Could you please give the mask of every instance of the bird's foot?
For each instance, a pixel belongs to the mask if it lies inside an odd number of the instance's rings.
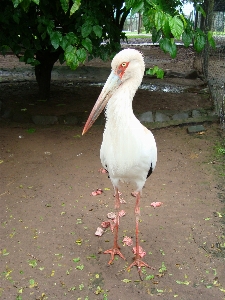
[[[134,262],[127,268],[128,272],[133,266],[137,266],[139,275],[141,280],[143,280],[141,276],[141,268],[144,267],[150,268],[154,270],[155,268],[150,266],[146,263],[144,262],[139,258],[135,257]]]
[[[114,258],[115,255],[119,255],[122,259],[126,260],[125,258],[119,249],[120,248],[112,248],[103,252],[105,253],[103,254],[111,254],[111,258],[108,263],[109,265],[113,262]]]

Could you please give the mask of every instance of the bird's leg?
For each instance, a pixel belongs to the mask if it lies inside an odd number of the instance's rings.
[[[138,236],[139,230],[139,226],[140,208],[140,192],[137,192],[136,197],[135,211],[136,221],[136,233],[135,231],[136,237],[136,252],[135,256],[134,261],[128,268],[129,271],[133,266],[137,265],[139,275],[141,279],[141,267],[144,267],[153,268],[141,260],[140,254],[139,241]]]
[[[119,213],[120,201],[118,188],[115,188],[115,201],[116,217],[116,221],[114,229],[114,241],[113,248],[112,248],[103,252],[106,254],[111,254],[111,258],[108,263],[109,265],[113,262],[115,254],[116,255],[118,255],[125,260],[125,258],[120,251],[120,247],[118,245],[118,237],[119,219]]]

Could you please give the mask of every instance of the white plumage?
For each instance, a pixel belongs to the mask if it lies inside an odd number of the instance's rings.
[[[111,65],[112,71],[106,82],[100,95],[84,127],[83,134],[90,128],[106,105],[106,123],[100,152],[100,156],[103,167],[109,172],[109,176],[116,191],[116,207],[118,210],[119,204],[118,186],[120,181],[131,182],[135,184],[137,195],[135,208],[136,218],[136,247],[137,251],[134,263],[130,267],[137,264],[139,272],[143,265],[148,266],[140,260],[139,254],[138,231],[140,192],[144,185],[147,177],[154,170],[157,159],[157,150],[155,140],[153,134],[147,128],[143,126],[135,116],[132,107],[132,101],[136,91],[141,83],[144,74],[145,68],[144,60],[142,55],[139,51],[132,49],[125,49],[118,53],[114,58]],[[109,263],[111,263],[116,253],[124,258],[119,249],[116,239],[117,239],[118,223],[115,232],[114,247],[106,252],[111,254],[111,259]]]

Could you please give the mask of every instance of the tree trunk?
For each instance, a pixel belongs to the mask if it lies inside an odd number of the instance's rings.
[[[40,62],[40,64],[36,66],[35,67],[35,72],[36,80],[38,84],[39,90],[39,99],[42,100],[49,100],[50,96],[50,89],[51,77],[51,73],[53,66],[53,65],[42,63],[44,62]]]
[[[203,20],[201,28],[207,35],[209,31],[210,31],[212,26],[213,16],[214,0],[205,0],[203,4],[203,7],[206,13],[206,18],[202,18]],[[209,39],[206,39],[206,43],[203,52],[203,73],[206,79],[208,79],[208,69],[209,61],[208,63],[209,58],[209,54],[210,46],[208,40]]]
[[[141,32],[142,24],[142,15],[139,11],[138,16],[139,16],[138,23],[138,34],[142,33]]]
[[[40,63],[41,64],[35,66],[35,74],[39,89],[39,99],[42,100],[49,100],[50,96],[51,75],[52,70],[55,62],[58,60],[60,53],[58,52],[53,52],[45,51],[43,52],[41,51],[36,53],[36,58]]]

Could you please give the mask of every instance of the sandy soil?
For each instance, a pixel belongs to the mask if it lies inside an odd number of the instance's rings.
[[[112,185],[106,174],[99,173],[100,166],[99,151],[103,130],[103,126],[94,126],[85,136],[81,136],[82,126],[62,126],[58,125],[43,127],[30,124],[2,123],[0,129],[0,171],[1,177],[0,186],[1,220],[0,243],[0,299],[44,300],[49,299],[108,299],[112,300],[139,299],[178,299],[182,300],[201,299],[225,299],[224,258],[225,254],[224,219],[224,180],[220,177],[216,168],[219,164],[215,156],[214,146],[221,138],[221,132],[218,124],[205,124],[206,133],[188,135],[186,126],[153,130],[158,149],[158,162],[155,170],[146,182],[141,201],[140,240],[146,254],[143,260],[156,269],[142,269],[143,282],[139,277],[136,268],[126,271],[133,258],[132,247],[125,246],[122,241],[124,236],[135,237],[134,199],[130,194],[133,186],[121,185],[121,191],[127,203],[120,206],[127,213],[121,220],[119,232],[119,242],[126,261],[118,257],[111,266],[106,265],[110,257],[102,252],[112,246],[113,235],[109,228],[101,237],[95,236],[95,232],[102,222],[107,220],[107,213],[114,211],[114,201]],[[99,187],[104,192],[96,197],[90,194]],[[161,201],[163,205],[154,209],[150,204],[155,201]],[[20,95],[20,90],[16,90],[16,97]]]

